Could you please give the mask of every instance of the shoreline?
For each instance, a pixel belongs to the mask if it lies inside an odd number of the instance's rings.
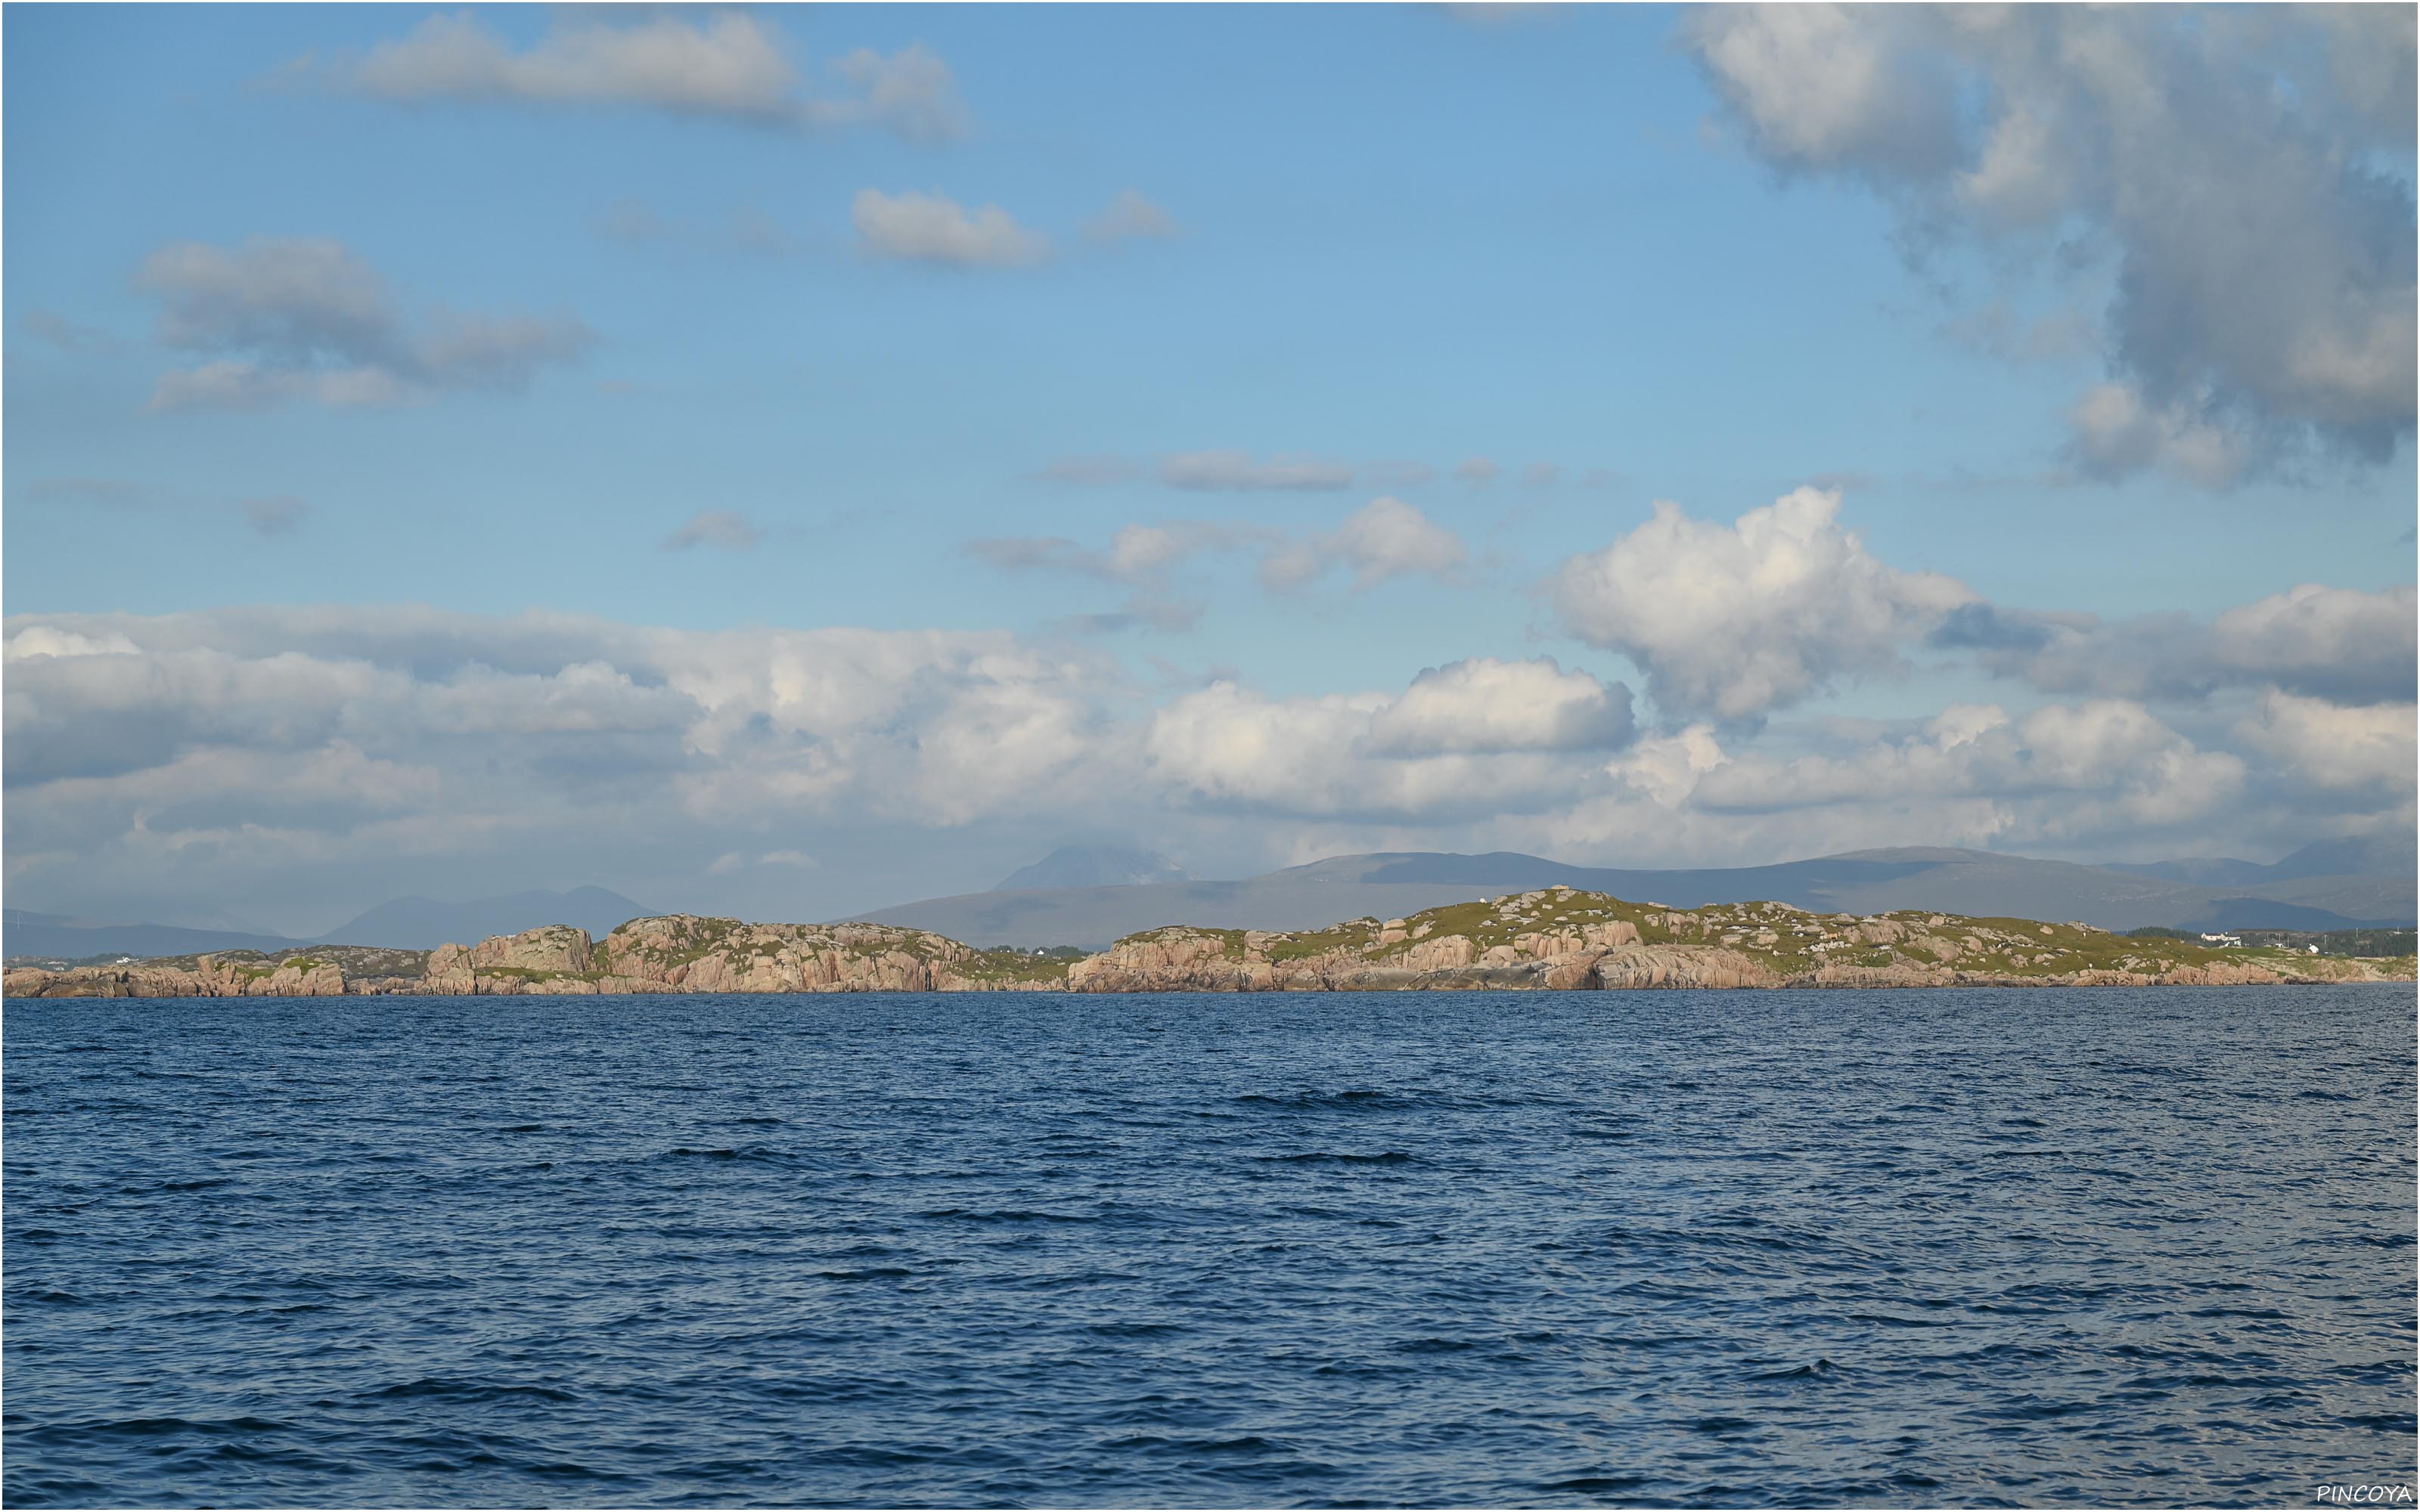
[[[1358,918],[1316,931],[1271,932],[1169,926],[1129,936],[1093,954],[977,949],[929,932],[867,924],[765,924],[679,915],[628,920],[597,942],[577,928],[558,925],[424,951],[339,946],[301,948],[274,957],[238,951],[111,965],[8,969],[0,990],[8,998],[396,995],[632,995],[660,994],[1032,991],[1085,994],[1412,991],[1788,990],[2329,984],[2414,981],[2414,960],[2317,956],[2110,933],[2083,924],[1900,911],[1871,916],[1821,915],[1769,902],[1678,910],[1558,887],[1387,919]]]

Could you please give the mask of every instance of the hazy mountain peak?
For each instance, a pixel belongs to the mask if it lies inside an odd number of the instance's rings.
[[[995,887],[994,891],[1166,884],[1188,881],[1187,872],[1173,861],[1158,853],[1123,847],[1069,845],[1058,848],[1039,861],[1018,870]]]

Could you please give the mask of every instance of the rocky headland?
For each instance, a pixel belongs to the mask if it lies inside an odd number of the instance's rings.
[[[97,996],[180,997],[397,995],[470,995],[732,993],[1032,991],[1093,993],[1410,990],[2176,985],[2412,980],[2413,959],[2372,960],[2209,947],[2199,942],[2111,934],[2088,926],[1907,911],[1869,916],[1812,914],[1782,903],[1716,904],[1686,911],[1557,887],[1390,919],[1359,918],[1319,931],[1284,933],[1171,926],[1128,936],[1094,955],[975,949],[929,932],[869,924],[760,924],[680,915],[629,920],[598,941],[576,927],[553,926],[424,951],[322,946],[274,956],[239,952],[61,970],[10,968],[0,988],[10,997]]]

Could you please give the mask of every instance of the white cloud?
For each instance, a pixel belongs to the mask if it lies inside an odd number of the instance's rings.
[[[744,9],[668,11],[633,7],[619,13],[566,10],[531,45],[520,48],[467,12],[429,17],[408,35],[325,67],[307,57],[289,67],[288,76],[400,103],[509,103],[537,107],[635,108],[783,130],[870,124],[919,144],[945,143],[968,135],[971,124],[950,67],[925,44],[917,41],[889,55],[863,47],[834,60],[831,72],[845,88],[811,91],[773,29]]]
[[[2017,718],[1994,705],[1954,705],[1919,728],[1791,757],[1724,748],[1711,726],[1699,725],[1640,741],[1606,767],[1615,791],[1574,805],[1564,819],[1565,834],[1612,843],[1625,825],[1633,836],[1735,855],[1777,843],[1792,855],[1883,844],[1983,844],[2121,847],[2137,837],[2173,832],[2227,814],[2244,781],[2245,764],[2230,752],[2204,750],[2134,704],[2098,701],[2076,705],[2050,704]]]
[[[1353,470],[1343,465],[1308,456],[1282,455],[1260,461],[1238,450],[1209,450],[1171,455],[1161,461],[1158,471],[1161,482],[1171,487],[1191,490],[1278,491],[1344,489],[1353,484]]]
[[[579,769],[601,790],[627,779],[659,785],[659,796],[700,815],[878,813],[913,825],[944,825],[1069,796],[1059,785],[1095,756],[1100,700],[1120,686],[1113,667],[1095,658],[1032,646],[1005,634],[845,630],[682,632],[555,615],[496,620],[425,609],[264,609],[167,616],[54,616],[8,622],[9,675],[5,691],[8,779],[18,790],[70,778],[97,782],[160,767],[197,749],[308,751],[342,742],[367,754],[444,770],[449,783],[550,782],[544,769],[579,750]]]
[[[1686,517],[1674,503],[1657,502],[1652,518],[1607,549],[1569,559],[1553,582],[1554,600],[1564,625],[1583,641],[1627,655],[1648,677],[1650,696],[1668,716],[1749,719],[1821,693],[1843,678],[1889,674],[1905,666],[1900,647],[1921,639],[1950,610],[1975,597],[1953,579],[1892,569],[1869,555],[1859,537],[1838,524],[1838,492],[1802,487],[1725,527]]]
[[[2030,709],[1959,704],[1924,722],[1772,721],[1752,730],[1699,723],[1635,737],[1627,687],[1546,659],[1471,658],[1425,671],[1392,691],[1273,697],[1222,677],[1152,690],[1134,685],[1109,657],[1001,632],[659,628],[570,615],[475,616],[427,609],[262,607],[171,615],[39,614],[6,621],[0,706],[8,884],[22,899],[282,895],[303,915],[442,885],[466,869],[615,883],[615,869],[668,879],[653,906],[690,906],[686,887],[710,877],[734,905],[831,913],[947,889],[966,848],[1105,825],[1184,834],[1244,857],[1315,847],[1535,851],[1608,865],[1752,863],[1871,845],[1962,843],[2130,858],[2187,852],[2279,855],[2311,837],[2412,824],[2414,709],[2409,699],[2360,708],[2266,688],[2165,719],[2133,700],[2085,696]],[[1145,526],[1096,553],[1102,574],[1166,572],[1180,557],[1181,532]],[[864,866],[923,844],[941,876],[871,884]]]
[[[256,238],[232,251],[198,242],[170,243],[148,255],[136,275],[137,287],[160,301],[157,337],[169,347],[214,356],[199,365],[162,376],[150,403],[158,410],[202,407],[254,409],[301,399],[334,408],[382,407],[426,399],[445,391],[523,387],[544,365],[578,360],[594,342],[594,334],[575,316],[432,316],[414,328],[395,310],[380,274],[356,254],[332,239]]]
[[[2072,458],[2085,475],[2112,477],[2157,464],[2216,486],[2314,446],[2377,462],[2412,432],[2415,379],[2414,214],[2408,173],[2414,47],[2412,19],[2396,7],[2250,8],[1774,5],[1705,8],[1683,30],[1749,149],[1787,171],[1844,176],[1869,185],[1898,210],[1904,243],[1923,257],[1951,240],[1988,248],[2002,281],[2080,284],[2079,269],[2106,292],[2094,336],[2114,381],[2086,393],[2072,412]]]
[[[798,76],[771,34],[750,14],[721,10],[697,19],[659,13],[626,25],[584,21],[554,29],[534,46],[520,52],[468,13],[430,17],[406,38],[380,44],[342,76],[353,89],[399,102],[441,100],[591,105],[631,105],[766,123],[791,120]]]
[[[2409,806],[2420,763],[2420,735],[2414,735],[2420,710],[2410,702],[2345,707],[2273,689],[2263,696],[2256,712],[2238,726],[2237,734],[2252,748],[2320,787],[2335,790],[2370,790],[2400,798]]]
[[[1446,578],[1459,570],[1467,560],[1467,551],[1458,535],[1434,522],[1415,507],[1393,498],[1379,498],[1349,517],[1336,532],[1295,540],[1275,548],[1264,557],[1260,574],[1264,585],[1281,589],[1301,586],[1339,567],[1351,571],[1354,590],[1364,590],[1399,578],[1420,575]]]
[[[1086,235],[1097,243],[1132,239],[1170,239],[1178,234],[1176,224],[1165,210],[1131,188],[1124,191],[1086,226]]]
[[[1370,731],[1371,749],[1399,756],[1518,750],[1580,750],[1616,748],[1629,741],[1633,729],[1628,688],[1619,683],[1608,685],[1581,671],[1564,671],[1551,656],[1508,662],[1481,656],[1421,671],[1404,693],[1373,717]]]
[[[1006,210],[988,205],[970,211],[939,193],[905,193],[894,195],[869,189],[859,192],[852,204],[852,220],[863,250],[874,256],[960,267],[1015,267],[1041,262],[1050,255],[1048,239],[1018,225]]]
[[[1629,690],[1544,661],[1507,663],[1480,658],[1425,671],[1400,696],[1369,693],[1273,701],[1225,680],[1179,699],[1153,717],[1144,746],[1155,775],[1190,803],[1270,814],[1435,819],[1535,809],[1553,803],[1586,779],[1586,750],[1618,744],[1630,734]]]

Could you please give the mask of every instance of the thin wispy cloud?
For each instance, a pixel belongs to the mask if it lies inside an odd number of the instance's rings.
[[[1085,234],[1093,241],[1106,243],[1133,239],[1171,239],[1179,234],[1176,223],[1168,212],[1131,188],[1124,191],[1098,215],[1086,224]]]
[[[693,516],[663,540],[662,548],[668,551],[683,551],[704,547],[733,553],[752,552],[766,539],[763,529],[740,513],[725,510],[705,510]]]
[[[1313,456],[1286,455],[1259,459],[1241,450],[1212,450],[1174,454],[1159,461],[1157,478],[1170,487],[1197,491],[1325,491],[1349,488],[1355,481],[1351,467]]]

